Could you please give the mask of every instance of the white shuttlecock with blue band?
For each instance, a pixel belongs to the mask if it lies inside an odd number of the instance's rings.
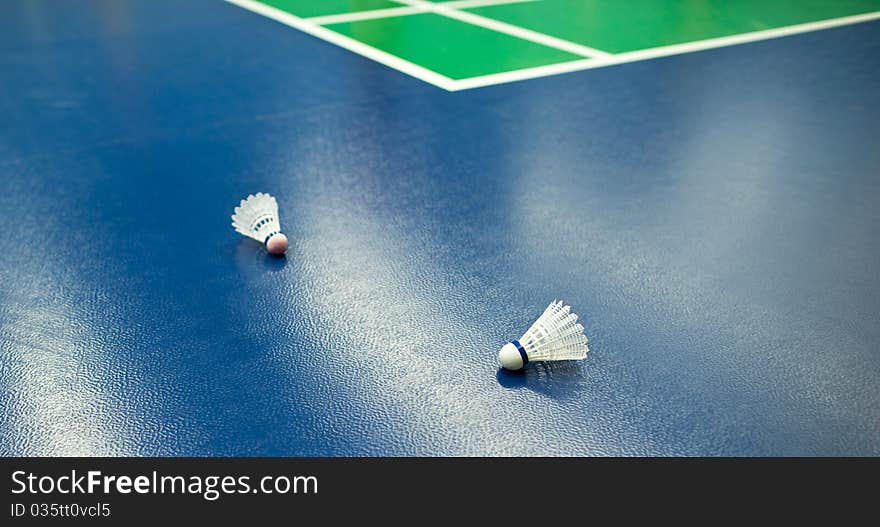
[[[232,216],[232,225],[237,232],[265,244],[269,252],[276,255],[284,254],[288,246],[288,241],[286,237],[281,231],[277,201],[273,196],[261,192],[254,195],[250,195],[236,207]]]
[[[502,367],[509,370],[519,370],[532,361],[551,361],[584,359],[588,352],[588,340],[584,333],[584,327],[577,322],[578,316],[571,312],[571,308],[560,301],[553,301],[521,338],[504,345],[499,352],[499,362]]]

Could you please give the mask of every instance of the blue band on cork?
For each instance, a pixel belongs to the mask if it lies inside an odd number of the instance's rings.
[[[511,343],[517,348],[521,356],[523,362],[523,366],[525,366],[529,362],[527,354],[524,348],[520,343],[518,340],[513,340]]]

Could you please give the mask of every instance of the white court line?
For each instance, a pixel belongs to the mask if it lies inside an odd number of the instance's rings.
[[[580,60],[463,79],[454,81],[453,91],[463,90],[488,86],[546,76],[645,60],[770,39],[880,19],[880,11],[874,12],[748,33],[626,52],[590,60]]]
[[[223,0],[245,9],[264,16],[299,30],[407,74],[411,76],[449,91],[454,91],[454,80],[438,73],[375,48],[312,23],[286,12],[261,3],[255,0]]]
[[[481,7],[501,5],[518,3],[533,2],[542,0],[452,0],[454,1],[443,2],[443,5],[449,8],[456,9],[464,9]]]
[[[377,9],[304,18],[305,20],[318,25],[326,25],[338,23],[344,23],[357,21],[410,15],[424,13],[428,10],[420,6],[401,6],[401,7]],[[539,1],[537,0],[455,0],[443,4],[450,7],[461,9]]]
[[[422,9],[416,7],[404,6],[399,7],[387,8],[329,15],[310,17],[302,19],[314,24],[323,25],[351,22],[380,18],[386,18],[416,14],[426,12]]]
[[[611,57],[609,53],[520,27],[471,13],[451,8],[445,3],[433,3],[422,0],[391,0],[395,2],[417,7],[421,7],[428,11],[474,25],[554,48],[585,57]]]

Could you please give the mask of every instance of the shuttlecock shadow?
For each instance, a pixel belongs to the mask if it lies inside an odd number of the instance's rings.
[[[553,399],[569,399],[577,396],[585,380],[582,361],[560,361],[556,362],[538,362],[527,365],[524,369],[517,371],[510,371],[502,368],[498,369],[496,376],[498,383],[506,389],[517,390],[526,389]]]

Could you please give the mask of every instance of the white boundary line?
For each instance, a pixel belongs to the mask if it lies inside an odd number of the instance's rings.
[[[585,46],[513,25],[471,13],[451,8],[447,3],[433,3],[422,0],[391,0],[395,2],[422,8],[433,13],[455,19],[476,26],[502,33],[584,57],[608,57],[613,56],[606,52]]]
[[[400,7],[395,7],[329,15],[310,17],[301,19],[313,24],[320,25],[326,25],[338,23],[342,23],[381,18],[386,18],[416,14],[426,12],[419,8],[407,6]]]
[[[687,53],[788,36],[803,33],[848,25],[880,19],[880,11],[874,12],[748,33],[621,53],[591,60],[580,60],[463,79],[454,81],[453,91],[463,90],[570,72],[578,71]]]
[[[542,0],[455,0],[451,1],[443,2],[443,5],[455,9],[465,9],[501,5],[539,1]]]
[[[254,0],[223,0],[289,26],[390,67],[416,78],[449,91],[455,91],[455,80],[418,65],[322,27],[280,10]]]
[[[303,18],[305,20],[318,25],[325,25],[350,22],[380,18],[404,16],[429,12],[426,8],[413,6],[396,7],[352,12]],[[538,1],[539,0],[456,0],[443,3],[446,7],[464,9],[491,6]]]

